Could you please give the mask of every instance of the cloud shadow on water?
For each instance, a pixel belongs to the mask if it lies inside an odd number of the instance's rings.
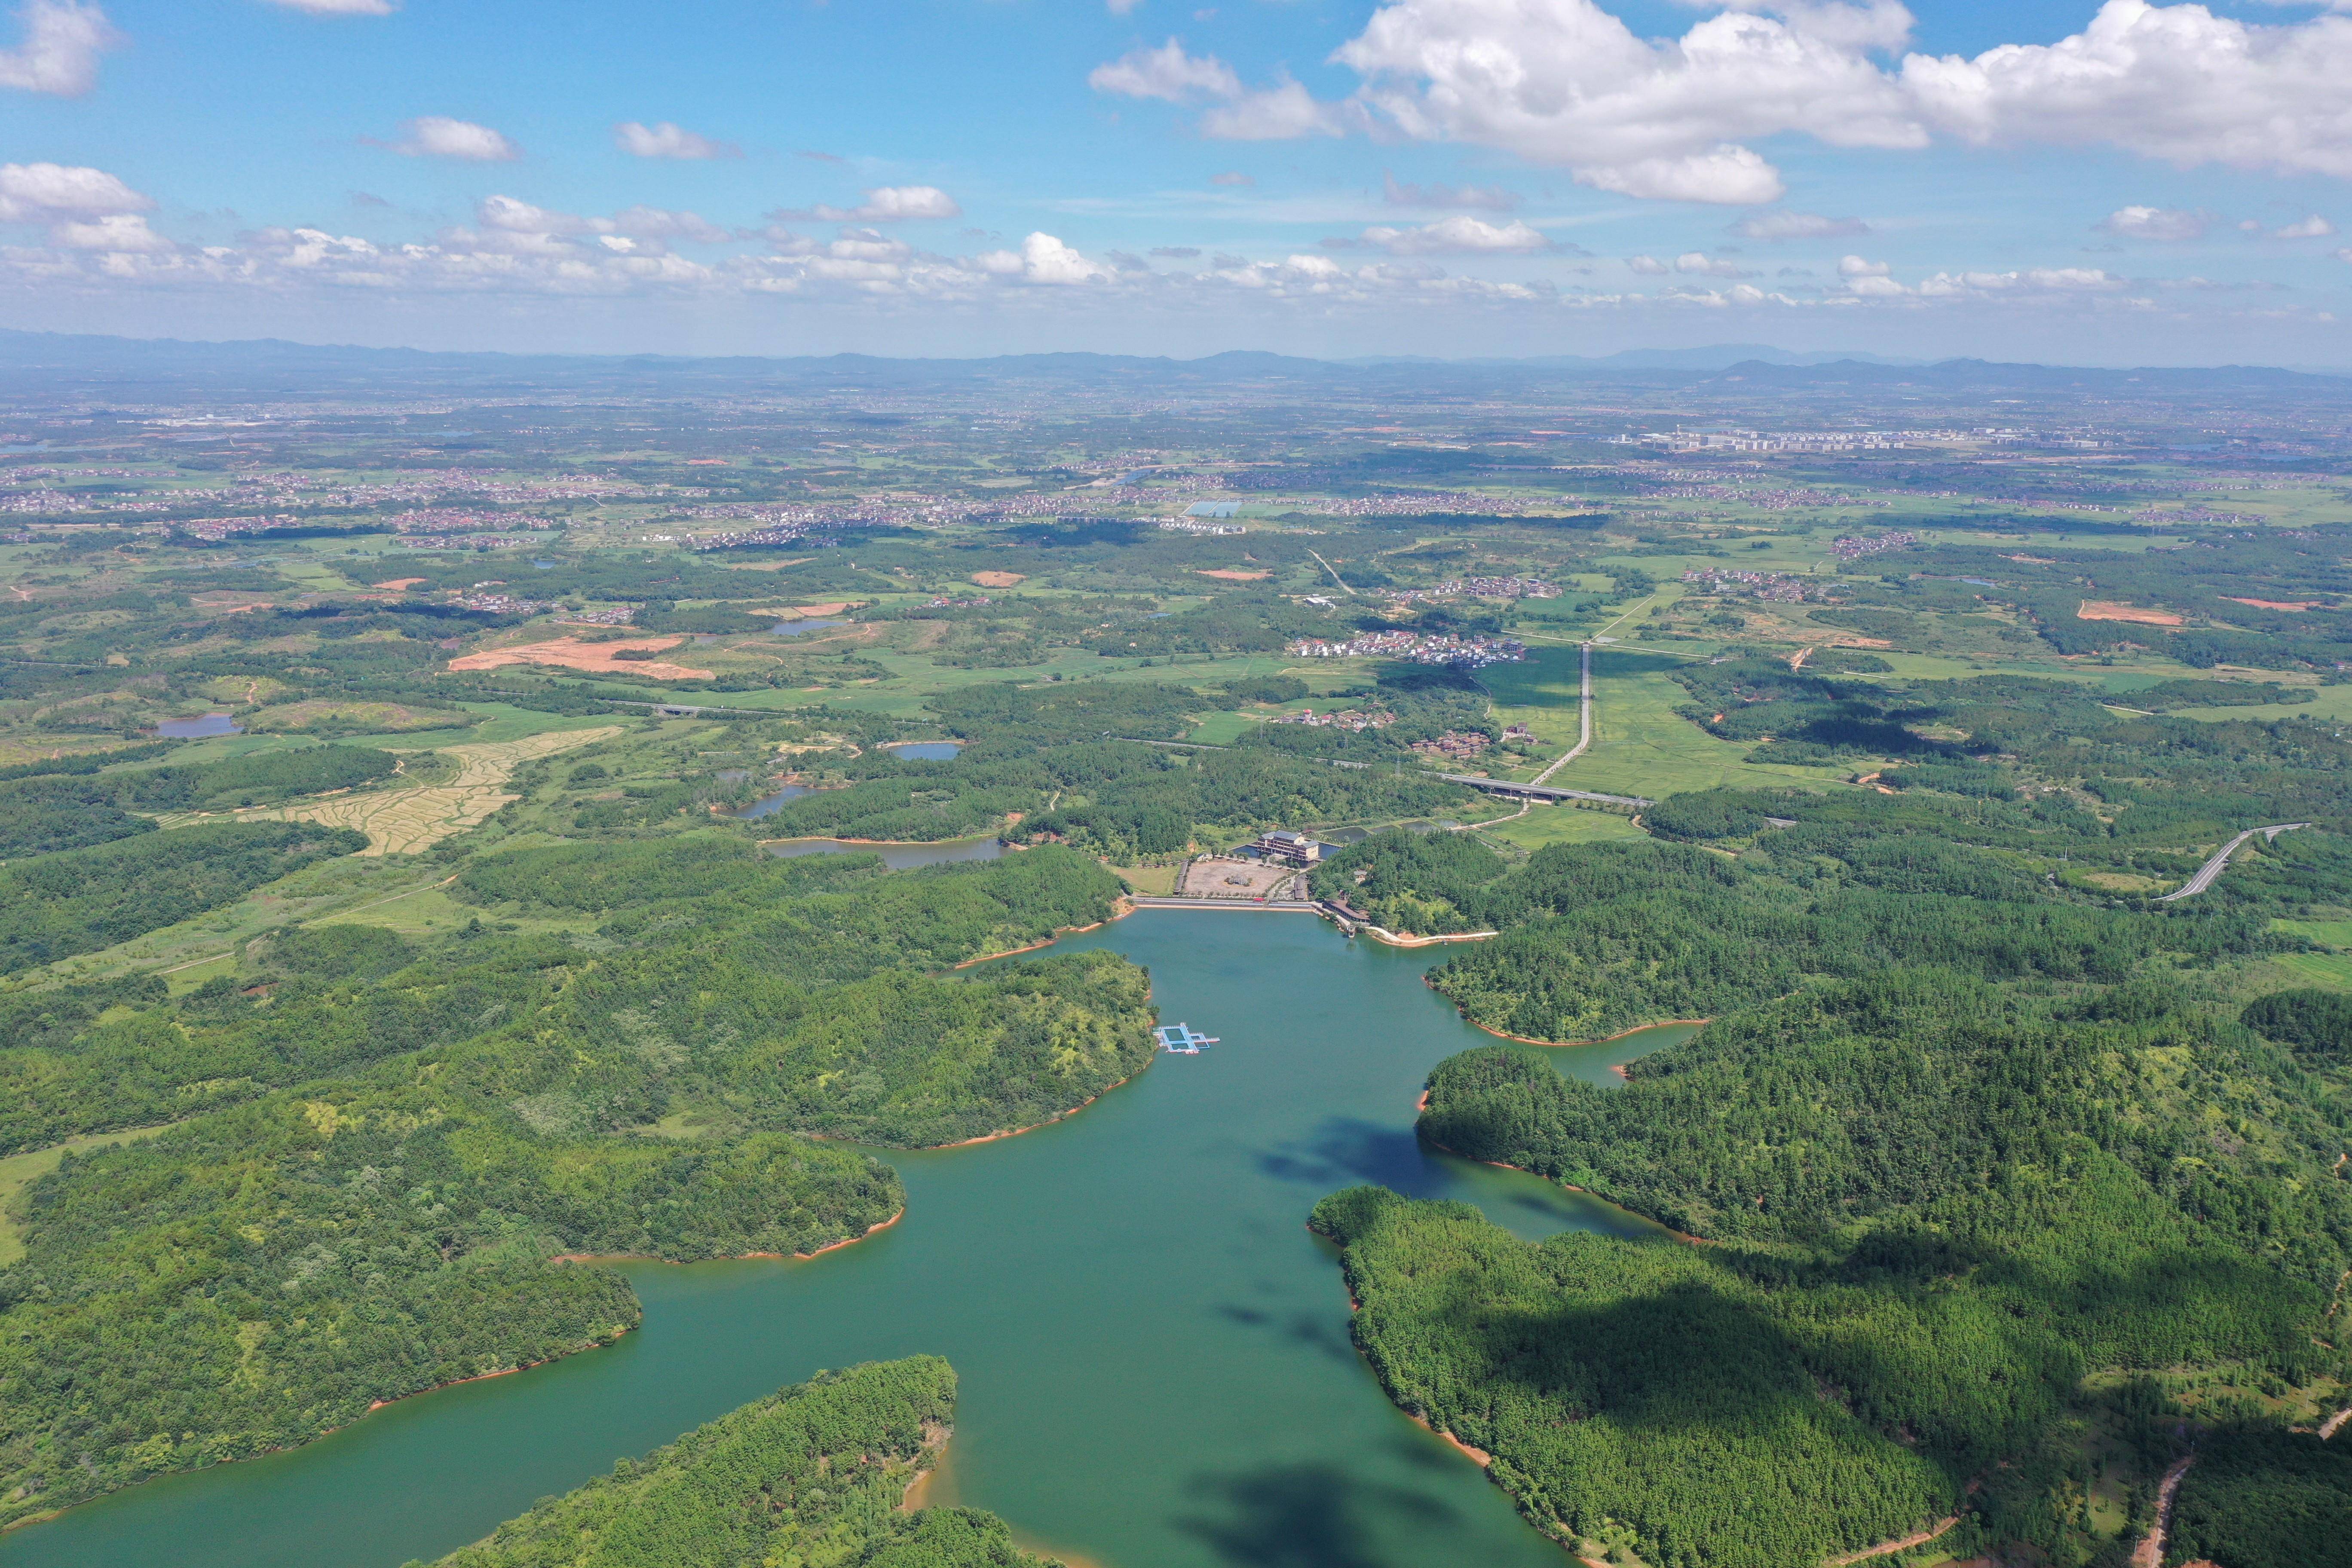
[[[1360,1183],[1373,1183],[1412,1196],[1434,1184],[1428,1153],[1414,1130],[1345,1117],[1326,1118],[1309,1137],[1286,1143],[1258,1157],[1260,1171],[1275,1179],[1328,1191]]]
[[[1246,1473],[1203,1474],[1189,1487],[1199,1510],[1176,1520],[1177,1528],[1206,1543],[1223,1563],[1240,1568],[1422,1568],[1415,1546],[1458,1524],[1458,1511],[1438,1500],[1409,1489],[1375,1485],[1328,1464],[1301,1464]]]

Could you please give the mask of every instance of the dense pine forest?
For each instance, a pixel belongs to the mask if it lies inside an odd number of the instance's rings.
[[[2116,713],[2042,682],[1921,683],[1900,694],[1776,667],[1722,664],[1686,672],[1707,724],[1823,750],[1895,751],[1874,727],[1963,729],[1967,742],[1919,742],[1863,791],[1719,790],[1678,795],[1644,813],[1648,842],[1547,847],[1516,866],[1467,839],[1377,835],[1326,861],[1315,883],[1410,930],[1499,930],[1431,970],[1429,983],[1495,1034],[1568,1043],[1669,1017],[1712,1020],[1689,1041],[1630,1063],[1622,1088],[1573,1079],[1526,1045],[1454,1056],[1432,1072],[1420,1129],[1433,1144],[1600,1194],[1666,1226],[1657,1238],[1517,1240],[1469,1209],[1357,1188],[1325,1201],[1315,1224],[1342,1244],[1358,1342],[1401,1405],[1493,1455],[1492,1473],[1541,1528],[1664,1568],[1795,1568],[1921,1531],[1938,1558],[2000,1545],[2066,1565],[2121,1563],[2154,1513],[2155,1472],[2192,1454],[2169,1561],[2265,1568],[2345,1561],[2348,1496],[2333,1446],[2284,1432],[2284,1408],[2342,1405],[2352,1374],[2340,1337],[2340,1282],[2352,1260],[2342,994],[2250,980],[2307,944],[2297,924],[2352,904],[2352,759],[2331,731],[2295,722],[2200,722]],[[2241,858],[2202,897],[2168,904],[2120,889],[2183,877],[2207,845],[2246,825],[2311,822]]]

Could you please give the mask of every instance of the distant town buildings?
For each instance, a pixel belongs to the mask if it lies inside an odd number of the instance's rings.
[[[1203,521],[1188,516],[1159,521],[1157,526],[1160,529],[1197,535],[1220,536],[1244,534],[1247,531],[1245,525],[1236,522]],[[1231,513],[1221,513],[1215,515],[1227,516]]]

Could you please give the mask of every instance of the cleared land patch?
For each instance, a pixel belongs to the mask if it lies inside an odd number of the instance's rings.
[[[2183,617],[2176,614],[2110,601],[2083,600],[2078,609],[2076,618],[2086,621],[2120,622],[2176,627],[2183,624]]]
[[[603,674],[661,679],[710,679],[714,672],[656,660],[617,658],[622,652],[662,652],[683,643],[683,637],[671,636],[591,643],[571,637],[462,656],[450,661],[452,671],[485,670],[517,664],[536,664]]]
[[[761,617],[773,616],[782,618],[813,618],[837,616],[854,607],[850,602],[832,602],[828,603],[747,611],[745,614]]]
[[[458,763],[458,775],[450,783],[320,798],[286,806],[236,812],[238,820],[304,820],[360,830],[370,841],[361,857],[415,853],[478,825],[518,796],[502,788],[518,766],[526,762],[618,735],[621,726],[547,731],[509,742],[453,745],[438,751]],[[199,820],[193,814],[159,819],[167,828]]]

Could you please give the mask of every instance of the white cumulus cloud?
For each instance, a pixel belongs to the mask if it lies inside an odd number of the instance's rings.
[[[1499,226],[1465,215],[1456,215],[1409,229],[1381,226],[1366,228],[1361,241],[1402,256],[1452,254],[1525,254],[1550,249],[1551,242],[1540,232],[1519,219]]]
[[[1746,238],[1769,242],[1856,237],[1870,232],[1867,225],[1855,217],[1831,217],[1819,214],[1784,210],[1749,216],[1733,226],[1733,232]]]
[[[1733,279],[1745,279],[1755,275],[1727,258],[1713,258],[1696,251],[1679,255],[1673,265],[1675,272]]]
[[[110,215],[88,220],[69,220],[55,224],[50,230],[52,243],[69,249],[117,252],[146,252],[167,251],[175,248],[173,242],[151,230],[143,215],[130,213]]]
[[[2211,216],[2200,210],[2167,209],[2135,205],[2116,209],[2096,226],[2116,237],[2163,241],[2185,241],[2201,238],[2210,226]]]
[[[1890,268],[1887,263],[1870,261],[1860,256],[1850,254],[1841,258],[1838,268],[1841,276],[1849,279],[1869,277],[1884,278],[1888,275]]]
[[[945,192],[933,186],[914,185],[867,189],[863,204],[850,209],[824,205],[803,209],[780,209],[768,215],[773,220],[880,223],[903,221],[950,219],[963,216],[960,205]]]
[[[1187,53],[1179,38],[1171,37],[1158,48],[1139,47],[1089,72],[1088,84],[1097,91],[1182,104],[1215,100],[1201,120],[1203,134],[1225,140],[1281,140],[1313,134],[1342,134],[1347,115],[1340,108],[1317,100],[1302,85],[1284,76],[1265,89],[1247,90],[1231,67],[1213,55],[1194,57]]]
[[[443,116],[422,116],[405,122],[404,139],[392,144],[392,150],[412,156],[431,156],[478,162],[501,162],[517,160],[521,150],[501,132],[487,126]]]
[[[976,258],[980,266],[989,273],[1011,280],[1045,285],[1073,285],[1091,282],[1109,277],[1108,270],[1051,235],[1035,231],[1026,237],[1019,252],[1003,250],[986,253]]]
[[[1097,67],[1088,76],[1088,85],[1097,91],[1183,104],[1202,98],[1234,99],[1242,96],[1242,83],[1230,67],[1213,56],[1192,57],[1178,39],[1171,37],[1159,48],[1137,48],[1119,59]]]
[[[99,5],[76,0],[30,0],[16,12],[23,29],[23,42],[15,47],[0,50],[0,87],[66,97],[86,95],[96,84],[99,56],[124,42]]]
[[[2335,237],[2337,231],[2334,225],[2322,216],[2315,214],[2271,231],[2273,237],[2291,239]]]
[[[40,163],[27,164],[0,163],[0,222],[47,222],[152,210],[155,203],[109,173],[89,167]]]
[[[622,121],[614,127],[615,146],[637,157],[678,160],[706,160],[740,156],[740,149],[733,143],[713,140],[665,121],[650,126],[635,121]]]
[[[2106,0],[2083,30],[2049,44],[2003,45],[1972,57],[1890,56],[1908,37],[1912,16],[1897,0],[1739,0],[1673,38],[1643,38],[1594,0],[1389,0],[1332,57],[1363,79],[1341,103],[1318,102],[1294,80],[1250,92],[1222,59],[1187,55],[1177,39],[1097,68],[1097,89],[1181,103],[1210,101],[1200,128],[1212,136],[1269,138],[1365,130],[1496,147],[1565,170],[1584,184],[1638,197],[1749,205],[1777,200],[1783,187],[1777,171],[1747,142],[1797,132],[1833,146],[1916,150],[1940,135],[1972,144],[2105,145],[2174,163],[2352,176],[2352,16],[2329,15],[2273,26],[2220,16],[2202,5]]]
[[[1384,7],[1334,57],[1366,79],[1357,99],[1377,118],[1414,139],[1462,141],[1505,148],[1538,162],[1564,166],[1581,183],[1634,196],[1742,204],[1769,202],[1782,192],[1777,172],[1741,140],[1803,128],[1842,145],[1916,146],[1925,140],[1887,77],[1863,51],[1908,26],[1900,5],[1791,7],[1784,17],[1732,10],[1699,22],[1679,39],[1645,40],[1591,0],[1400,0]]]

